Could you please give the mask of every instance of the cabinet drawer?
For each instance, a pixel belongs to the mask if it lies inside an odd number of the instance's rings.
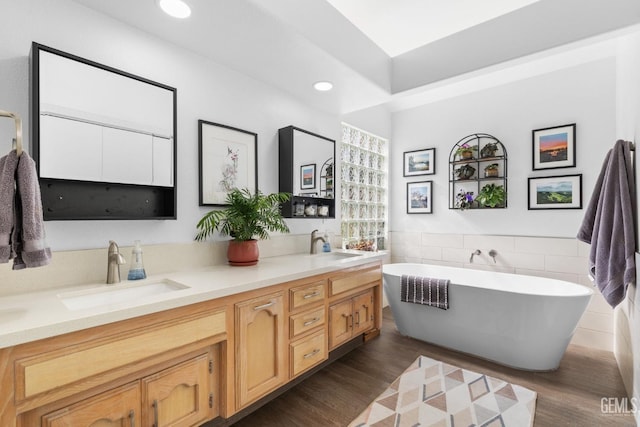
[[[290,310],[293,311],[301,307],[322,301],[324,300],[325,294],[325,279],[317,282],[299,287],[290,290]]]
[[[174,322],[170,322],[100,340],[94,340],[72,347],[30,358],[16,361],[16,399],[20,400],[73,383],[83,381],[95,376],[120,368],[125,368],[150,357],[226,332],[226,314],[224,309],[219,311],[203,313]],[[74,391],[80,391],[90,387],[76,384]]]
[[[294,338],[312,329],[325,324],[325,306],[318,307],[319,308],[290,316],[290,337]]]
[[[292,344],[290,345],[291,377],[296,376],[323,361],[327,359],[327,347],[328,347],[326,334],[322,331],[305,339]]]
[[[345,276],[333,278],[329,279],[331,292],[331,296],[354,289],[360,286],[380,280],[381,280],[381,266],[376,266],[376,267],[364,269],[360,271],[355,271]]]

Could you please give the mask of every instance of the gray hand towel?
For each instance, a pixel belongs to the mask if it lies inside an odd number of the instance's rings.
[[[608,303],[613,307],[619,304],[625,297],[628,284],[635,281],[635,230],[633,212],[635,188],[631,160],[630,143],[619,139],[607,155],[577,236],[578,240],[591,244],[589,259],[589,271],[596,285]]]
[[[18,158],[15,151],[11,151],[10,153],[0,159],[0,263],[6,263],[15,256],[12,249],[11,240],[11,235],[14,225],[15,220],[14,216],[15,190],[15,178],[18,162]]]
[[[12,269],[39,267],[49,264],[51,260],[51,252],[46,242],[40,189],[34,160],[24,150],[19,158],[17,170],[15,213],[16,221],[14,229],[14,251],[16,255]]]
[[[13,258],[13,270],[29,267],[37,267],[49,264],[51,259],[51,252],[46,243],[43,219],[41,197],[34,160],[24,151],[19,158],[13,150],[7,155],[0,159],[0,263],[6,263]]]

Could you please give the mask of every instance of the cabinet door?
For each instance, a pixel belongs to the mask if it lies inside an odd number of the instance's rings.
[[[153,174],[152,183],[153,185],[170,187],[173,186],[173,140],[171,139],[153,136],[153,161],[152,170]]]
[[[374,316],[373,291],[371,290],[353,298],[353,307],[354,323],[353,334],[356,335],[363,333],[374,327]]]
[[[150,185],[152,182],[152,136],[146,134],[118,129],[103,127],[103,150],[102,154],[103,166],[103,181],[132,184]]]
[[[330,350],[347,341],[352,337],[353,324],[352,307],[352,300],[350,299],[340,303],[336,304],[329,307],[329,318],[330,323],[329,327],[330,331],[329,340],[329,346]]]
[[[175,427],[196,425],[210,417],[210,400],[209,396],[211,392],[211,375],[209,371],[209,354],[207,353],[143,379],[142,383],[143,387],[144,426],[164,427],[169,426]]]
[[[58,427],[79,426],[102,427],[129,427],[140,426],[140,384],[136,381],[86,400],[43,416],[42,421],[42,427]]]
[[[285,327],[283,293],[262,297],[236,304],[236,357],[237,363],[236,386],[237,405],[239,409],[254,401],[283,384],[286,380],[287,373],[286,369],[287,343],[284,333]]]
[[[40,169],[40,176],[44,178],[61,178],[91,181],[102,181],[102,127],[73,120],[43,115],[40,119],[41,132],[39,165]]]

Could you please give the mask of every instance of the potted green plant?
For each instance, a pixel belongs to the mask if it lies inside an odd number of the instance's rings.
[[[223,236],[229,236],[233,238],[229,243],[227,254],[230,264],[236,266],[243,266],[254,265],[258,262],[259,252],[256,239],[269,239],[269,232],[289,232],[289,228],[284,221],[280,211],[280,204],[290,199],[290,193],[274,193],[266,195],[257,190],[254,195],[247,189],[240,189],[234,188],[227,194],[226,199],[227,204],[224,208],[210,211],[203,216],[197,224],[198,232],[194,239],[200,241],[204,240],[216,230]]]
[[[480,152],[480,154],[482,158],[493,157],[495,156],[497,151],[498,151],[498,144],[495,142],[489,142],[484,145]]]
[[[499,164],[497,163],[493,163],[484,167],[485,177],[497,177],[499,173]]]
[[[470,145],[466,143],[465,143],[463,144],[462,144],[456,148],[455,155],[457,155],[462,159],[464,160],[473,158],[473,153],[479,149],[476,145]]]
[[[465,164],[454,170],[458,180],[465,180],[471,178],[474,174],[476,170],[474,167],[468,164]]]
[[[477,203],[483,206],[493,208],[499,206],[503,206],[506,198],[506,192],[503,186],[491,183],[482,187],[475,199]]]

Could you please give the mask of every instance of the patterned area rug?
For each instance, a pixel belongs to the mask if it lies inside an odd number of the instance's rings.
[[[420,357],[356,418],[349,427],[407,427],[411,426],[432,427],[466,427],[470,426],[491,427],[525,427],[533,425],[537,393],[532,390],[481,374],[456,367],[424,356]]]

